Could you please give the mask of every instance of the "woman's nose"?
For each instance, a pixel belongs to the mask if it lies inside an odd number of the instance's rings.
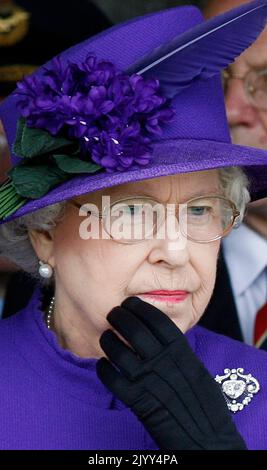
[[[161,231],[156,234],[154,239],[151,242],[151,248],[148,259],[150,263],[154,264],[159,262],[171,268],[174,268],[178,266],[183,266],[187,264],[189,260],[189,243],[186,237],[182,235],[180,231],[178,222],[173,220],[173,224],[170,223],[170,226],[165,226]]]

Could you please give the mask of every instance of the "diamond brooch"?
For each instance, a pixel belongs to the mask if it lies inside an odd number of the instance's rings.
[[[220,376],[216,375],[215,379],[221,386],[222,392],[227,403],[228,409],[234,413],[243,410],[244,406],[248,405],[251,401],[256,393],[260,390],[260,386],[258,381],[250,374],[244,375],[244,368],[239,368],[235,369],[224,369],[224,375]]]

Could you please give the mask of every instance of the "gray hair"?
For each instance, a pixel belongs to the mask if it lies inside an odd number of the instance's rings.
[[[65,212],[66,202],[60,202],[31,213],[0,226],[0,254],[5,257],[14,262],[24,271],[36,277],[38,276],[39,261],[32,246],[29,236],[29,231],[35,229],[43,231],[47,231],[56,226],[59,221],[63,219]],[[250,196],[248,190],[249,182],[247,177],[241,168],[237,167],[219,168],[220,185],[223,194],[234,202],[240,213],[239,223],[242,222],[247,204],[250,200]]]
[[[55,227],[64,216],[66,201],[54,204],[16,219],[0,226],[0,255],[5,257],[16,264],[20,268],[34,277],[38,277],[39,260],[32,245],[29,235],[29,231],[33,230],[48,231]]]

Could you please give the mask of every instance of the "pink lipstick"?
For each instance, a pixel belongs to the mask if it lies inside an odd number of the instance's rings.
[[[157,301],[164,302],[178,303],[183,301],[188,297],[189,293],[190,292],[178,290],[173,291],[165,290],[155,290],[157,291],[146,292],[141,295],[145,298],[150,298]]]

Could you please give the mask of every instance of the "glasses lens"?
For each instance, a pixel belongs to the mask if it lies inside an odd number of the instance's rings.
[[[267,109],[267,70],[258,72],[256,71],[251,71],[247,76],[246,85],[246,89],[249,96],[254,105],[262,109]]]
[[[226,199],[217,197],[212,197],[208,198],[198,198],[193,200],[188,203],[182,213],[183,215],[180,219],[181,229],[184,235],[187,236],[193,240],[201,242],[207,242],[223,236],[233,224],[234,214],[232,205],[230,201]]]
[[[114,202],[104,214],[104,228],[111,238],[122,243],[131,243],[154,238],[166,219],[167,212],[164,205],[148,198],[129,198],[122,201]],[[234,216],[234,209],[231,201],[222,197],[205,197],[192,200],[189,203],[180,205],[179,210],[179,223],[181,231],[185,237],[187,236],[191,239],[198,242],[206,242],[214,240],[221,237],[230,229],[233,224]]]
[[[110,211],[105,212],[104,225],[106,232],[110,235],[112,239],[125,243],[131,243],[140,240],[150,239],[153,238],[164,219],[164,206],[149,198],[131,198],[111,204]]]

